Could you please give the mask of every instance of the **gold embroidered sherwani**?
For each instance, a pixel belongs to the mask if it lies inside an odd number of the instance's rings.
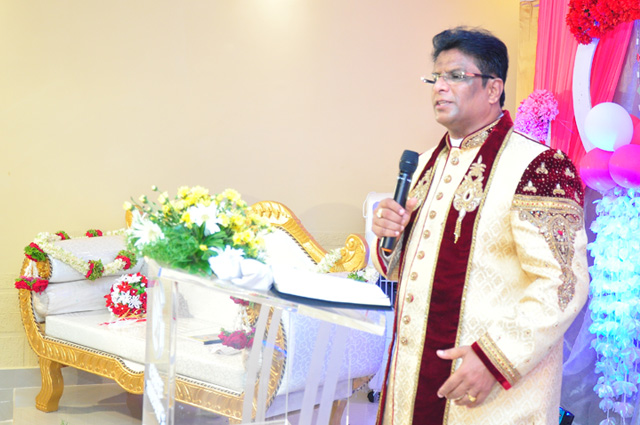
[[[446,135],[437,147],[421,155],[410,194],[421,202],[390,258],[378,254],[374,260],[381,273],[392,280],[399,280],[393,347],[387,368],[387,384],[382,393],[379,418],[385,425],[428,424],[469,425],[557,424],[561,382],[563,334],[585,302],[588,294],[588,278],[582,205],[583,199],[582,187],[575,168],[566,156],[513,131],[510,116],[506,111],[500,120],[464,139],[460,148],[452,148]],[[437,358],[435,350],[470,345],[498,381],[483,404],[474,408],[461,407],[436,396],[436,391],[459,364]]]

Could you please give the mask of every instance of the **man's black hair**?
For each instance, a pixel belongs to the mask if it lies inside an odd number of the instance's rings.
[[[435,61],[441,52],[449,50],[456,49],[473,58],[481,73],[483,74],[496,76],[506,83],[507,72],[508,68],[508,52],[505,44],[491,33],[486,30],[478,28],[471,29],[466,27],[457,27],[452,29],[446,30],[436,35],[433,39],[433,51],[432,58]],[[500,100],[500,106],[504,107],[505,94],[503,90]],[[483,78],[483,84],[486,85],[487,80]]]

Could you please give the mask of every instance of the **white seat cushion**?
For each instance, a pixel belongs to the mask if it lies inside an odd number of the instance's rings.
[[[60,315],[51,315],[46,318],[46,335],[52,337],[115,355],[136,363],[145,363],[145,342],[146,322],[106,325],[114,320],[106,308],[98,311],[79,312]],[[192,338],[180,337],[177,341],[177,352],[176,371],[180,375],[215,385],[233,392],[241,393],[244,389],[244,379],[245,371],[241,355],[228,355],[215,353],[221,348],[220,344],[206,345]],[[190,335],[209,333],[218,335],[221,325],[187,318],[178,320],[179,327],[185,328]]]

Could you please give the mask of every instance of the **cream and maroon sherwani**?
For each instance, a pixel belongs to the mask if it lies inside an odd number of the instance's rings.
[[[410,195],[419,199],[420,204],[390,258],[377,255],[374,261],[382,274],[393,281],[399,278],[393,346],[387,369],[387,380],[382,392],[378,421],[386,425],[428,424],[467,425],[546,425],[557,424],[561,384],[563,335],[585,302],[589,291],[583,211],[583,190],[575,167],[562,152],[550,149],[513,130],[510,115],[506,110],[499,120],[465,138],[459,148],[451,148],[447,134],[437,147],[421,155]],[[437,358],[435,350],[470,345],[499,382],[482,405],[474,408],[462,407],[437,397],[436,392],[459,364]]]

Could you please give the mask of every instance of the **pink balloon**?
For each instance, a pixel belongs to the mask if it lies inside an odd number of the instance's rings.
[[[586,153],[586,155],[580,160],[580,175],[584,183],[589,187],[600,192],[604,192],[616,186],[616,182],[612,178],[609,171],[609,163],[613,152],[607,151],[596,148]]]
[[[630,114],[633,124],[633,134],[630,144],[640,145],[640,119],[635,116]]]
[[[612,179],[619,185],[626,188],[632,188],[636,189],[640,188],[640,145],[632,144],[628,144],[620,147],[614,152],[609,161],[609,169]]]

